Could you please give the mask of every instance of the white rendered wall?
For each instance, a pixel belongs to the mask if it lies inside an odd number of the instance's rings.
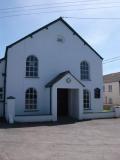
[[[69,115],[74,118],[79,119],[79,90],[77,89],[72,89],[70,90],[69,91]]]
[[[5,71],[5,60],[1,60],[3,61],[0,61],[0,87],[4,87],[4,76],[2,75]]]
[[[38,112],[33,112],[32,115],[41,114],[50,114],[50,90],[45,88],[46,83],[52,79],[58,74],[66,70],[70,70],[73,75],[80,80],[80,62],[84,60],[88,61],[90,68],[90,81],[81,81],[85,84],[86,88],[90,90],[91,94],[91,107],[93,111],[98,112],[102,111],[103,103],[103,99],[94,99],[94,88],[99,88],[102,90],[103,86],[102,77],[102,60],[86,45],[75,35],[60,21],[39,32],[32,36],[32,38],[28,38],[10,48],[8,51],[7,75],[7,86],[6,97],[10,96],[14,96],[16,99],[16,114],[21,115],[32,114],[24,112],[25,104],[25,92],[27,88],[32,87],[36,88],[38,93]],[[39,62],[39,77],[34,79],[28,78],[25,77],[25,66],[26,58],[30,55],[34,55],[38,58]],[[57,35],[62,35],[65,39],[64,43],[57,42]]]
[[[111,111],[112,112],[104,112],[90,113],[84,113],[82,116],[81,120],[90,119],[97,119],[110,118],[115,118],[116,117],[115,112]]]
[[[114,82],[110,83],[106,83],[104,84],[105,88],[104,97],[104,100],[107,95],[107,103],[109,103],[109,99],[112,98],[113,104],[114,105],[120,105],[120,89],[119,82]],[[112,92],[109,92],[108,89],[109,85],[112,85]]]
[[[1,60],[3,61],[0,61],[0,88],[3,88],[4,91],[4,78],[3,73],[5,73],[5,60]],[[0,117],[4,116],[3,115],[3,109],[4,105],[2,101],[0,101]],[[3,94],[4,94],[4,93],[3,92]]]

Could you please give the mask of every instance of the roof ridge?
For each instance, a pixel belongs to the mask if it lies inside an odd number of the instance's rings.
[[[32,35],[42,30],[55,23],[61,20],[73,33],[74,34],[81,40],[82,40],[84,44],[88,46],[99,58],[103,60],[103,58],[98,54],[96,50],[91,47],[92,46],[88,44],[75,30],[61,17],[60,17],[55,20],[51,22],[46,25],[45,25],[42,27],[34,31],[20,39],[11,44],[6,47],[6,53],[4,54],[8,54],[7,53],[8,48],[13,47],[11,46],[15,45],[25,39],[29,37],[32,37]]]
[[[106,83],[119,82],[120,80],[120,72],[115,72],[117,73],[113,73],[106,75],[103,76],[104,83]]]
[[[115,73],[110,73],[102,76],[107,76],[116,74],[120,74],[120,72],[113,72]]]

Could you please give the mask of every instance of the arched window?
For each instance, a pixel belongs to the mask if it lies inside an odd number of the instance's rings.
[[[99,88],[95,88],[94,93],[94,97],[96,98],[100,98],[100,89]]]
[[[89,91],[85,89],[84,91],[83,89],[83,101],[84,109],[86,110],[90,109],[90,92]]]
[[[90,76],[89,78],[90,74],[89,76],[90,73],[89,72],[89,66],[87,62],[86,61],[82,61],[80,65],[81,73],[81,80],[89,80]]]
[[[37,109],[37,92],[34,88],[30,88],[26,90],[25,97],[25,109],[28,110],[33,110]]]
[[[29,56],[28,58],[27,56],[26,63],[26,77],[38,77],[38,59],[34,56]]]

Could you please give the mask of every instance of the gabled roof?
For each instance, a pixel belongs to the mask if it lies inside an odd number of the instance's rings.
[[[51,25],[59,21],[63,22],[73,33],[75,35],[81,40],[83,41],[85,45],[86,45],[99,57],[103,60],[103,59],[90,45],[76,32],[67,22],[62,19],[62,17],[61,17],[57,19],[56,20],[51,22],[51,23],[48,24],[33,32],[22,38],[17,41],[6,47],[6,51],[5,56],[6,56],[8,48],[9,48],[15,45],[25,39],[29,37],[33,37],[31,36],[38,32],[44,29],[46,29]]]
[[[119,82],[120,80],[120,72],[116,72],[118,73],[114,73],[106,75],[103,76],[104,83],[106,83]]]
[[[44,86],[47,88],[50,88],[51,87],[65,76],[68,74],[69,74],[79,83],[84,87],[85,87],[84,84],[81,83],[76,77],[72,75],[70,71],[67,71],[63,72],[59,74]]]
[[[5,58],[1,58],[0,61],[1,63],[4,59],[5,61]]]

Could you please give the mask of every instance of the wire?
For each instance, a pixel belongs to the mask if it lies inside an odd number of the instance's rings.
[[[120,20],[120,17],[105,17],[107,18],[101,17],[62,17],[65,18],[76,19],[80,20],[78,19],[83,20],[87,20],[91,19],[96,20]]]
[[[120,59],[116,59],[118,60],[113,60],[108,62],[102,63],[105,64],[112,63],[113,62],[120,61]]]
[[[86,6],[91,5],[90,3],[88,4],[89,3],[85,4],[74,4],[70,5],[72,4],[60,6],[53,6],[45,7],[35,8],[37,7],[33,8],[26,8],[28,9],[24,8],[27,10],[13,10],[5,11],[0,11],[0,13],[6,13],[19,12],[25,11],[28,10],[26,11],[37,10],[51,9],[58,8],[63,7],[61,8],[65,7],[69,7],[82,6],[80,5],[84,6],[85,5]],[[105,5],[107,4],[108,5],[108,3],[104,3],[106,2],[97,4],[98,5]],[[120,5],[120,2],[110,2],[109,4],[119,3]],[[93,3],[92,5],[96,5],[96,4],[97,3]],[[72,1],[71,3],[73,3]],[[104,7],[105,6],[103,6],[103,7]],[[110,6],[110,7],[111,7],[112,6]],[[109,6],[108,6],[108,7],[109,7]]]
[[[105,59],[103,62],[103,64],[108,64],[113,62],[120,61],[120,56],[116,56],[118,57],[108,58],[110,59]]]
[[[40,14],[51,13],[64,12],[78,11],[90,10],[97,9],[106,9],[104,8],[108,9],[112,8],[117,7],[119,8],[120,6],[112,6],[108,7],[103,7],[95,8],[97,7],[85,8],[75,9],[61,10],[45,11],[47,12],[43,11],[44,12],[29,13],[25,13],[19,14],[14,15],[16,14],[4,16],[0,16],[0,19],[4,18],[13,17],[19,16],[28,15]]]
[[[116,57],[115,57],[108,59],[104,60],[104,62],[114,60],[120,58],[120,56]]]
[[[29,7],[39,6],[52,5],[59,4],[63,4],[76,3],[81,2],[79,3],[93,2],[101,2],[101,0],[90,0],[92,1],[88,0],[82,0],[80,1],[75,1],[61,2],[54,2],[54,4],[52,3],[44,3],[33,5],[17,6],[17,7],[1,8],[0,9],[1,10],[3,11],[4,10],[19,9]],[[102,0],[102,1],[103,1],[104,0]]]

